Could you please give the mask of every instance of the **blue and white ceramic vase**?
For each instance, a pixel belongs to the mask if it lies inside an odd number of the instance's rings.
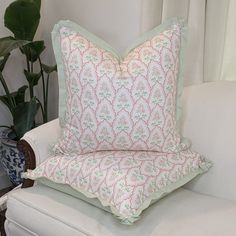
[[[18,185],[22,183],[21,173],[22,174],[23,173],[25,165],[25,161],[23,153],[19,152],[17,148],[17,142],[12,139],[11,140],[11,135],[12,131],[10,129],[6,129],[2,131],[0,131],[0,159],[1,163],[9,178],[13,185],[17,186]]]

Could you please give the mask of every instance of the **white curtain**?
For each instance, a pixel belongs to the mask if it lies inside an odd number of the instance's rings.
[[[236,39],[236,0],[207,0],[206,23],[205,50],[205,63],[204,78],[206,81],[221,80],[236,80],[236,49],[235,45]]]
[[[226,28],[225,48],[224,53],[222,66],[221,75],[220,79],[235,80],[236,80],[236,44],[235,46],[236,40],[236,0],[231,0],[229,3],[228,10],[228,14]]]
[[[143,32],[148,30],[164,21],[166,19],[175,16],[183,17],[187,21],[189,29],[188,32],[188,40],[186,52],[185,73],[185,85],[203,83],[201,82],[220,80],[236,80],[236,51],[235,47],[236,37],[236,0],[148,0],[150,1],[143,0],[141,26],[140,32]]]
[[[142,33],[151,29],[171,17],[178,16],[183,17],[187,22],[189,27],[188,34],[188,39],[186,51],[185,70],[185,85],[197,84],[208,81],[213,81],[223,79],[236,80],[236,51],[234,45],[236,41],[236,0],[127,0],[85,0],[71,0],[67,1],[61,0],[54,1],[48,0],[42,0],[42,12],[41,29],[42,33],[40,38],[45,37],[50,47],[50,33],[54,24],[60,19],[69,19],[75,21],[102,38],[122,52],[130,43]]]

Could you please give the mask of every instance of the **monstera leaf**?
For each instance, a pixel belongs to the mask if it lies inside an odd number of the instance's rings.
[[[19,1],[15,1],[8,6],[5,12],[4,21],[6,27],[13,33],[15,38],[17,39],[26,40],[32,41],[34,37],[39,24],[40,18],[40,6],[41,2],[39,1],[27,0],[17,0]]]

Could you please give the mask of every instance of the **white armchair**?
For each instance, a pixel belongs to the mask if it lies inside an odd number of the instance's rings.
[[[5,225],[7,235],[76,235],[121,236],[145,235],[149,236],[186,235],[190,236],[195,235],[207,236],[236,235],[235,221],[236,217],[236,157],[235,153],[236,139],[236,83],[223,81],[192,86],[185,88],[183,99],[183,120],[182,129],[183,135],[191,139],[193,143],[192,147],[212,161],[214,165],[209,172],[199,177],[185,186],[185,189],[179,189],[144,212],[141,220],[131,227],[119,224],[110,214],[73,197],[45,186],[37,185],[30,188],[20,189],[11,194],[8,201],[7,218]],[[34,151],[35,160],[27,166],[37,165],[49,157],[49,148],[58,140],[60,133],[59,121],[56,119],[27,133],[23,138],[31,146],[31,155]],[[26,217],[22,217],[25,213]]]

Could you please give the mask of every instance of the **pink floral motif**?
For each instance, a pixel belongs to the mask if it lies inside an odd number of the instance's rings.
[[[124,59],[119,60],[117,56],[108,51],[97,46],[87,38],[83,37],[80,33],[63,26],[59,29],[60,42],[63,58],[66,81],[67,94],[65,123],[68,124],[64,127],[61,139],[54,149],[56,152],[67,153],[75,152],[81,154],[88,152],[107,150],[147,150],[162,152],[178,152],[182,148],[181,139],[176,127],[176,94],[178,78],[179,64],[179,58],[181,39],[181,25],[178,23],[173,23],[167,29],[130,51]],[[69,132],[77,126],[82,127],[75,132]],[[77,119],[73,118],[78,115]]]
[[[33,179],[46,178],[56,183],[67,184],[73,188],[83,193],[87,196],[97,197],[103,204],[110,206],[122,220],[131,220],[143,206],[145,201],[155,199],[152,194],[161,192],[163,188],[170,185],[187,176],[194,176],[194,173],[202,173],[201,166],[205,164],[201,159],[199,154],[188,149],[180,152],[171,154],[165,153],[134,151],[103,151],[78,155],[79,154],[63,155],[56,155],[49,158],[38,166],[35,170],[25,173],[25,177]]]

